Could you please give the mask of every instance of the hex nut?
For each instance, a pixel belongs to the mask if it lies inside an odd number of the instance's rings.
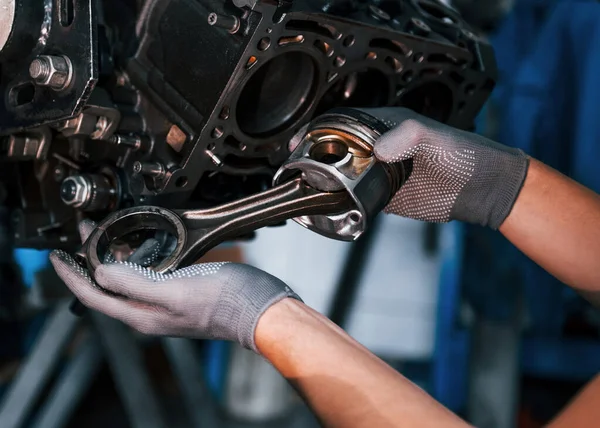
[[[50,87],[52,89],[58,91],[65,89],[71,82],[73,73],[71,61],[68,57],[62,56],[40,55],[30,63],[29,73],[31,77],[37,85]]]

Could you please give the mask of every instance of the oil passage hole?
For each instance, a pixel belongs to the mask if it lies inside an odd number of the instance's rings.
[[[268,49],[270,47],[271,43],[271,41],[269,37],[264,37],[259,41],[258,46],[257,46],[260,51],[264,51]]]
[[[181,188],[185,187],[187,185],[188,181],[187,177],[185,176],[180,176],[176,181],[176,187]]]
[[[59,0],[59,21],[62,27],[69,27],[73,23],[74,17],[74,0]]]
[[[35,86],[31,83],[25,83],[25,84],[15,87],[9,92],[9,99],[11,104],[16,107],[28,104],[32,102],[34,98],[35,94]]]
[[[309,156],[314,160],[321,163],[328,164],[334,164],[344,159],[348,152],[348,147],[344,144],[337,141],[325,141],[315,145],[311,150]]]

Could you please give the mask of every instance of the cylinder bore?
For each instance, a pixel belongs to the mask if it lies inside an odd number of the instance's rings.
[[[313,100],[317,72],[315,63],[310,55],[300,52],[288,52],[272,59],[260,67],[252,76],[246,84],[239,97],[236,110],[238,125],[241,131],[250,136],[257,137],[265,137],[273,135],[292,126],[310,106]]]
[[[373,68],[369,68],[351,73],[344,77],[339,79],[324,95],[318,105],[315,113],[317,116],[337,107],[377,107],[388,104],[389,88],[388,77],[382,72]]]
[[[426,82],[408,91],[402,95],[397,105],[408,108],[418,113],[435,120],[444,123],[449,119],[453,108],[453,92],[448,86],[440,82]]]

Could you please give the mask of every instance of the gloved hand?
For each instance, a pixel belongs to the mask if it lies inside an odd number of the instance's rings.
[[[139,263],[149,264],[158,253],[157,242],[149,239],[130,257],[128,262],[104,264],[95,271],[95,283],[87,271],[75,262],[73,258],[63,251],[58,250],[51,252],[50,259],[57,273],[80,301],[85,305],[120,320],[141,332],[147,334],[236,341],[245,347],[258,353],[254,340],[254,331],[260,317],[268,307],[287,297],[301,299],[281,280],[250,266],[232,263],[209,263],[196,265],[181,269],[169,274],[159,274],[138,264],[131,263],[132,258]],[[84,242],[95,226],[92,222],[81,222],[79,231]]]
[[[393,108],[360,109],[386,124],[392,129],[383,135],[375,145],[375,153],[379,160],[390,163],[413,159],[413,168],[410,177],[389,203],[384,211],[406,217],[431,222],[445,222],[457,220],[489,227],[493,229],[499,228],[509,214],[523,185],[529,165],[529,159],[522,151],[504,146],[480,136],[453,128],[422,116],[408,109],[395,107]]]

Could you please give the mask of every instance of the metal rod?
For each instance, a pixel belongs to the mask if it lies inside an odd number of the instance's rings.
[[[86,338],[79,346],[74,356],[46,401],[31,426],[33,428],[63,428],[68,422],[93,381],[101,365],[103,358],[102,351],[96,334],[89,332]]]
[[[90,311],[91,316],[102,343],[117,389],[126,410],[132,428],[164,428],[168,426],[164,420],[159,403],[145,368],[143,356],[140,348],[129,328],[120,322],[95,311]]]
[[[194,341],[188,339],[176,338],[163,338],[162,342],[174,374],[179,384],[185,406],[192,423],[192,426],[198,428],[203,427],[218,428],[219,424],[215,410],[216,406],[207,387],[207,383],[204,375],[202,371],[202,365],[199,364],[200,358],[196,350]]]
[[[71,338],[74,330],[80,319],[73,316],[69,310],[70,302],[66,301],[58,304],[53,313],[46,323],[33,350],[17,375],[6,394],[0,408],[0,428],[18,428],[22,427],[29,413],[33,408],[39,396],[53,372],[62,354],[64,347]]]

